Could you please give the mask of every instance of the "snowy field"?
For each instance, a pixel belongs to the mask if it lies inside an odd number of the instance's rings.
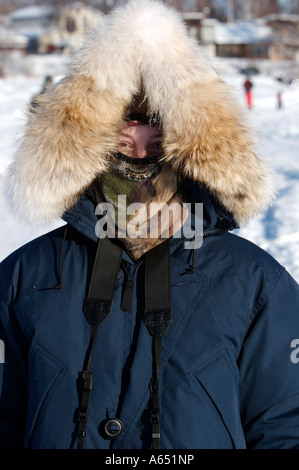
[[[254,86],[253,90],[254,100],[252,111],[246,111],[243,87],[244,77],[230,62],[217,60],[215,66],[226,82],[232,86],[233,91],[241,102],[247,114],[248,122],[256,131],[259,139],[257,147],[260,156],[267,160],[269,166],[275,170],[278,195],[273,206],[265,215],[255,218],[248,226],[238,230],[237,234],[252,241],[270,253],[299,281],[299,118],[299,83],[290,85],[281,83],[273,78],[265,66],[262,73],[253,77]],[[43,70],[43,75],[40,71],[32,76],[20,75],[0,80],[0,186],[2,186],[5,175],[5,170],[12,159],[17,139],[25,119],[24,112],[27,103],[33,94],[40,90],[44,77],[49,71]],[[4,259],[7,255],[28,241],[62,224],[59,220],[51,225],[40,227],[28,227],[21,221],[14,218],[2,198],[0,208],[1,222],[0,245],[0,260]],[[277,109],[277,92],[282,92],[283,108]],[[51,68],[51,73],[57,79],[61,71]]]

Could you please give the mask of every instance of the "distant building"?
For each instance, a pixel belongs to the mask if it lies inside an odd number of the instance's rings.
[[[20,52],[25,53],[27,52],[29,40],[24,36],[17,33],[13,30],[11,28],[7,28],[0,25],[0,51],[11,52],[19,51]]]
[[[77,48],[84,37],[89,31],[95,27],[101,15],[100,11],[84,4],[80,2],[76,2],[59,10],[56,21],[56,24],[41,34],[38,39],[38,53],[50,53],[56,51],[63,51],[68,53]]]
[[[273,32],[273,45],[271,49],[271,58],[275,60],[290,59],[294,59],[298,55],[299,49],[299,15],[289,14],[273,14],[264,18],[266,24],[272,28]]]
[[[28,41],[29,41],[27,37],[21,34],[14,29],[12,27],[10,23],[6,17],[0,16],[0,51],[9,52],[14,52],[16,51],[26,53],[28,45]]]
[[[214,19],[206,19],[201,22],[201,41],[209,56],[226,57],[253,58],[268,58],[273,39],[273,30],[261,20],[240,21],[229,23],[221,23]]]
[[[55,23],[55,11],[53,7],[34,5],[30,6],[24,7],[12,12],[8,15],[11,23],[12,27],[21,34],[28,38],[28,50],[31,52],[36,52],[37,48],[37,41],[40,34],[41,34],[48,28]]]
[[[99,10],[91,7],[81,2],[75,2],[59,9],[51,7],[39,6],[30,6],[19,9],[9,15],[12,26],[17,31],[28,38],[28,51],[42,54],[56,52],[70,52],[74,49],[79,46],[85,34],[95,26],[101,14]]]
[[[18,9],[14,11],[8,15],[12,25],[16,30],[23,34],[30,35],[40,34],[46,28],[53,24],[55,20],[55,9],[49,6],[35,5],[31,5]]]
[[[200,38],[201,34],[201,23],[202,21],[206,16],[204,12],[181,12],[182,15],[191,35],[192,36],[198,39]]]

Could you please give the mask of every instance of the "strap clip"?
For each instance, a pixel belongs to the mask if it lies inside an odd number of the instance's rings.
[[[80,407],[78,411],[78,422],[81,423],[87,423],[88,417],[88,408],[86,407]]]
[[[160,413],[159,409],[152,409],[151,413],[151,417],[150,420],[152,424],[159,424],[160,420]]]
[[[109,315],[111,311],[112,302],[109,300],[105,300],[93,298],[86,298],[84,306],[84,312],[89,324],[99,326]]]
[[[144,322],[149,331],[152,336],[162,336],[166,331],[171,323],[172,319],[172,313],[171,308],[166,308],[162,309],[146,309],[144,312]]]
[[[93,373],[90,371],[86,370],[81,372],[81,377],[80,377],[83,383],[83,390],[85,390],[89,391],[92,389],[93,377]]]

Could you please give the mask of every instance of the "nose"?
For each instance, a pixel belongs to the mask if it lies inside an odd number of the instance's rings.
[[[140,145],[136,147],[135,146],[134,153],[134,158],[140,159],[147,158],[148,154],[146,147],[144,145]]]

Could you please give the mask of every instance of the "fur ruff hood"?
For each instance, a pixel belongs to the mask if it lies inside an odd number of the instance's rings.
[[[28,122],[13,163],[9,168],[7,176],[9,196],[18,212],[32,223],[44,223],[60,217],[73,206],[92,181],[107,168],[107,154],[115,149],[119,132],[123,124],[123,119],[135,96],[142,91],[147,101],[149,114],[158,115],[163,127],[165,160],[179,176],[185,176],[205,185],[233,217],[237,224],[247,223],[252,217],[266,209],[272,198],[273,193],[268,169],[255,153],[252,137],[242,121],[242,111],[229,89],[206,60],[197,42],[188,35],[185,25],[177,12],[161,3],[151,0],[130,0],[125,6],[120,7],[101,19],[97,27],[87,38],[81,49],[74,55],[70,73],[48,92],[40,96],[37,108],[29,111]]]

